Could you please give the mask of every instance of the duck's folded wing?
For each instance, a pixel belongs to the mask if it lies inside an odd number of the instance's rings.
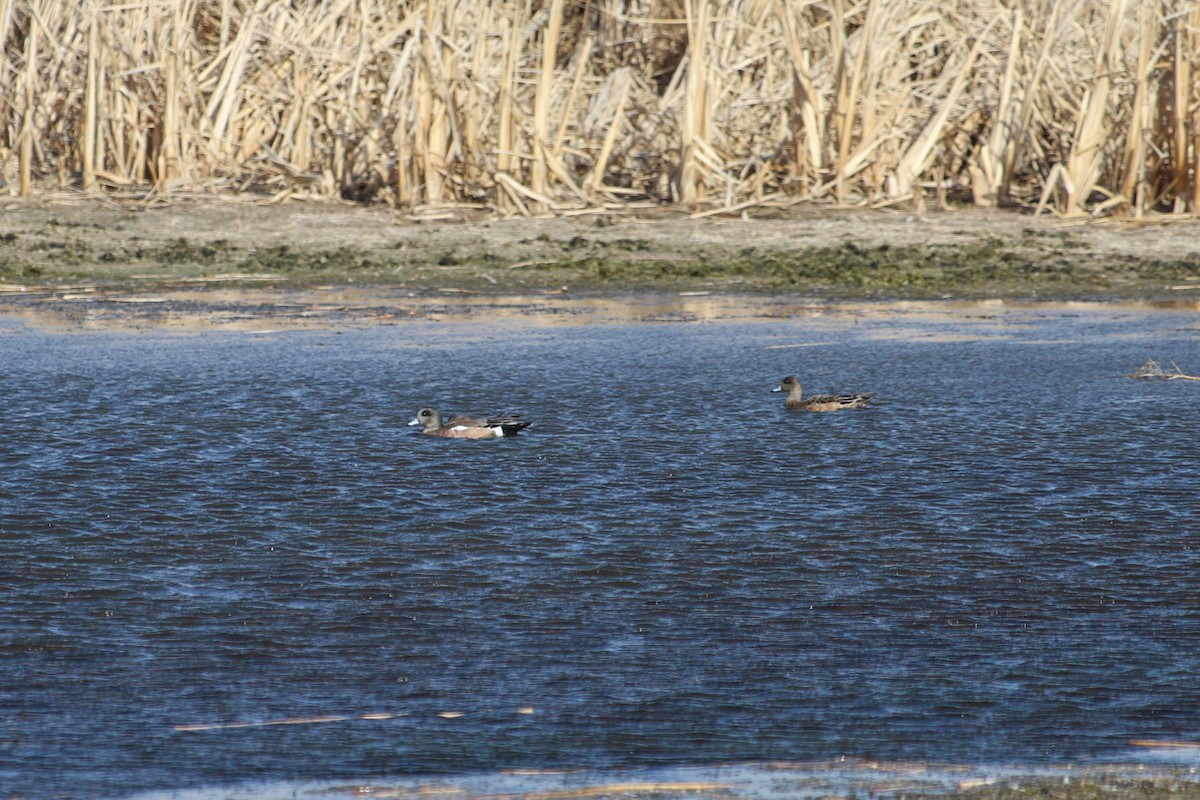
[[[809,406],[830,405],[840,405],[845,406],[856,405],[860,405],[870,400],[874,395],[870,393],[863,393],[859,394],[831,395],[815,395],[804,399],[804,404]]]
[[[475,418],[462,415],[451,415],[445,424],[458,427],[484,427],[490,424],[490,420],[481,418]]]

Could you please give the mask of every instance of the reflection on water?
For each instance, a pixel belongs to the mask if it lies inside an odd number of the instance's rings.
[[[1194,314],[1115,306],[989,314],[978,307],[937,317],[861,312],[723,324],[559,326],[427,323],[272,334],[52,333],[10,324],[1,329],[4,438],[0,438],[0,617],[0,785],[32,798],[52,776],[62,797],[118,796],[255,779],[361,781],[412,774],[493,773],[503,768],[611,768],[853,756],[976,764],[1085,762],[1127,753],[1131,739],[1196,739],[1200,707],[1197,592],[1198,384],[1122,378],[1148,357],[1200,365]],[[522,411],[537,424],[515,439],[476,443],[416,436],[403,424],[425,404],[466,412]],[[878,407],[829,415],[788,413],[770,389],[793,372],[813,391],[876,391]]]
[[[1120,307],[1122,316],[1143,316],[1156,311],[1192,312],[1200,310],[1200,300],[1186,298],[1127,301],[1117,306],[1107,302],[1008,300],[838,302],[791,296],[694,292],[617,295],[564,292],[516,295],[484,294],[456,289],[417,292],[399,287],[343,286],[285,289],[251,287],[166,289],[153,295],[83,286],[86,291],[0,291],[0,313],[49,329],[133,331],[152,329],[182,331],[225,330],[258,333],[286,330],[405,324],[415,321],[516,323],[523,327],[571,327],[583,324],[713,322],[810,319],[853,326],[869,322],[876,330],[908,338],[916,327],[925,335],[962,340],[994,335],[1014,325],[1024,326],[1075,314],[1110,316]]]

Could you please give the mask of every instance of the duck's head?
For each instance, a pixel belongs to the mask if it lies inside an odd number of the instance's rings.
[[[800,382],[796,376],[787,376],[781,380],[778,386],[771,391],[776,392],[786,391],[791,392],[796,387],[800,387]]]
[[[421,425],[427,428],[435,428],[441,426],[441,421],[439,413],[436,409],[427,407],[419,410],[415,418],[408,423],[409,426]]]

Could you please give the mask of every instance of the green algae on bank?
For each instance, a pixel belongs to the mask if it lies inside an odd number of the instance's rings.
[[[1190,236],[1185,225],[1163,230],[1160,243],[1141,230],[1124,237],[1108,228],[1055,228],[1045,221],[1016,215],[988,216],[956,211],[916,222],[885,215],[830,211],[791,218],[736,221],[690,220],[680,214],[651,220],[636,218],[481,220],[433,224],[404,223],[379,213],[325,207],[288,209],[252,206],[182,207],[134,213],[80,204],[24,209],[0,217],[0,284],[47,286],[93,284],[150,292],[179,282],[262,283],[297,288],[331,284],[370,284],[426,291],[442,289],[513,294],[552,290],[593,291],[647,290],[784,292],[845,298],[1030,297],[1180,297],[1200,288],[1200,235]]]
[[[50,243],[45,250],[53,257],[42,259],[10,254],[0,257],[0,282],[74,283],[95,282],[151,288],[181,280],[219,280],[267,274],[279,285],[301,287],[329,283],[403,284],[415,288],[454,286],[466,290],[509,289],[568,286],[575,289],[608,289],[785,291],[836,296],[890,296],[902,298],[1008,296],[1138,295],[1173,290],[1175,285],[1193,280],[1200,291],[1200,255],[1174,260],[1101,256],[1075,259],[1056,250],[1017,249],[991,240],[968,245],[839,246],[802,249],[790,252],[751,247],[721,252],[631,255],[625,252],[596,252],[576,258],[553,257],[533,263],[512,262],[494,253],[401,255],[346,246],[327,249],[280,245],[267,248],[240,248],[220,239],[197,242],[181,239],[158,247],[96,251],[83,242]]]
[[[837,295],[883,295],[918,298],[950,294],[958,296],[1001,295],[1005,296],[1064,295],[1153,291],[1169,283],[1195,279],[1200,273],[1200,256],[1171,261],[1106,257],[1073,258],[1055,249],[1038,250],[1012,247],[1000,242],[987,240],[971,245],[916,245],[863,247],[851,244],[786,252],[749,247],[740,250],[666,259],[635,260],[595,256],[573,265],[584,270],[578,281],[588,286],[612,284],[662,289],[671,286],[691,286],[710,282],[722,287],[735,286],[753,290],[783,290]],[[562,277],[571,277],[565,268]]]

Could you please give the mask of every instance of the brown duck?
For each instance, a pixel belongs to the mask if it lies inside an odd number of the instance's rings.
[[[453,415],[444,422],[438,411],[433,408],[421,408],[413,420],[407,423],[411,426],[422,425],[422,434],[450,438],[480,439],[509,437],[532,425],[531,421],[521,420],[518,416],[509,414],[499,415],[486,418],[475,418]]]
[[[841,395],[816,395],[809,397],[803,397],[801,383],[796,376],[789,376],[784,378],[776,388],[771,390],[776,392],[787,391],[786,408],[820,412],[862,407],[875,395],[868,393]]]

